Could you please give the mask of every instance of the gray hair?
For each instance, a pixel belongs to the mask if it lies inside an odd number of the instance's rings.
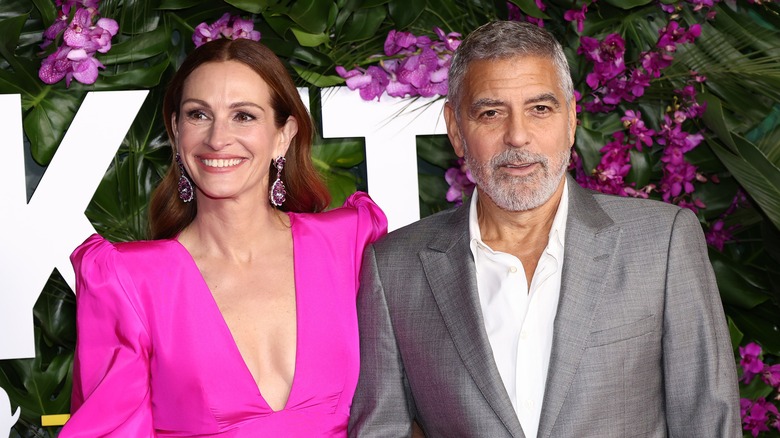
[[[525,22],[509,21],[494,21],[481,26],[469,34],[458,47],[453,57],[448,76],[448,99],[454,106],[456,118],[460,118],[458,109],[460,105],[463,81],[469,66],[474,61],[503,59],[519,56],[536,56],[546,58],[551,60],[557,73],[560,87],[564,94],[567,107],[574,96],[572,79],[568,64],[561,45],[548,31],[533,24]]]

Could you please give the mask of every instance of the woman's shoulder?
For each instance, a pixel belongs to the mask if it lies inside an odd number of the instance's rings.
[[[294,214],[294,221],[304,221],[315,227],[336,231],[340,234],[347,230],[355,230],[366,239],[370,241],[376,240],[387,232],[387,218],[379,206],[365,192],[356,192],[347,198],[342,206],[325,212],[308,214]]]
[[[157,264],[163,255],[167,258],[178,250],[179,243],[172,239],[137,241],[114,243],[97,234],[93,234],[71,253],[71,260],[77,273],[81,267],[89,268],[97,266],[111,266],[121,263],[127,266],[150,264]]]

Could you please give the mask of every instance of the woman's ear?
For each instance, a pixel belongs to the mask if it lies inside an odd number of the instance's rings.
[[[177,115],[175,112],[171,114],[171,130],[173,135],[173,139],[172,140],[174,144],[174,148],[176,146],[178,137]]]
[[[282,156],[286,155],[288,149],[293,139],[298,131],[298,126],[297,119],[293,116],[289,116],[284,126],[280,129],[279,143],[276,156]]]

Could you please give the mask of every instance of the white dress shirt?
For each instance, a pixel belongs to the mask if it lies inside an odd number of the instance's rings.
[[[549,235],[548,243],[536,267],[529,290],[526,275],[521,261],[513,255],[493,250],[482,241],[477,215],[477,190],[471,199],[469,218],[470,246],[475,261],[478,290],[485,327],[499,372],[526,437],[533,438],[537,436],[553,338],[553,328],[560,292],[563,264],[565,231],[568,211],[568,183],[566,180],[563,192]]]

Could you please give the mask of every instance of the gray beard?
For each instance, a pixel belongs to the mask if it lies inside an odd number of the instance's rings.
[[[490,159],[487,163],[481,164],[477,163],[469,153],[467,145],[464,140],[465,160],[477,185],[483,194],[487,196],[499,207],[505,210],[513,212],[527,211],[539,207],[548,201],[556,190],[568,167],[571,156],[571,149],[567,149],[554,156],[552,162],[545,155],[533,153],[523,149],[508,149]],[[541,168],[529,175],[520,177],[508,175],[500,171],[500,166],[512,163],[535,163],[541,164]]]

